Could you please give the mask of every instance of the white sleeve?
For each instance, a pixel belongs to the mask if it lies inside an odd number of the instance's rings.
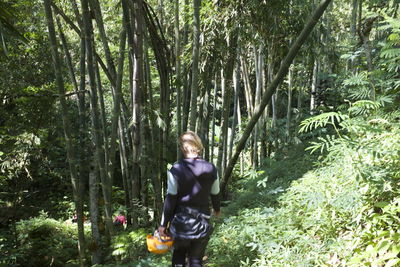
[[[219,176],[217,173],[217,177],[213,184],[211,188],[211,194],[213,195],[217,195],[220,191],[219,180]]]
[[[176,195],[177,195],[178,185],[176,180],[170,171],[167,171],[167,194]]]

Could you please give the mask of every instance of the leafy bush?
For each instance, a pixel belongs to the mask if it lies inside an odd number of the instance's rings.
[[[113,250],[112,255],[116,258],[118,262],[124,262],[128,260],[137,259],[142,258],[147,255],[146,244],[146,239],[145,241],[146,234],[145,230],[141,229],[136,231],[126,232],[120,232],[113,238],[112,245]]]
[[[170,264],[169,257],[170,252],[164,255],[154,255],[147,251],[146,238],[147,234],[151,233],[151,229],[140,229],[132,231],[124,231],[120,232],[113,238],[112,243],[112,255],[114,259],[117,263],[115,266],[124,266],[124,264],[129,264],[125,266],[138,266],[149,267],[153,266],[156,267],[169,266]],[[113,266],[115,265],[104,265],[107,266]]]
[[[224,219],[221,223],[217,223],[215,231],[211,238],[208,248],[208,254],[210,258],[209,266],[239,266],[256,258],[260,251],[264,252],[277,246],[272,239],[264,243],[259,242],[261,235],[270,232],[270,225],[264,222],[268,220],[276,212],[277,200],[279,196],[283,194],[290,185],[292,181],[302,176],[311,166],[311,161],[309,156],[302,156],[302,147],[294,147],[286,159],[280,158],[266,160],[264,168],[259,171],[248,171],[240,180],[236,181],[235,187],[238,191],[234,194],[233,199],[229,206],[223,209]]]
[[[41,216],[27,220],[21,221],[17,224],[18,241],[17,256],[16,263],[20,266],[74,266],[79,264],[74,262],[78,257],[77,234],[76,225],[69,225],[53,219],[47,218],[47,216],[42,214]]]
[[[400,132],[396,116],[382,117],[375,115],[371,117],[357,118],[343,117],[340,127],[336,129],[339,134],[331,139],[336,141],[324,146],[324,153],[316,163],[314,169],[304,174],[293,170],[304,165],[303,158],[272,162],[267,169],[243,179],[240,194],[230,205],[227,210],[235,213],[219,224],[210,242],[209,251],[211,258],[210,266],[391,266],[395,266],[400,262],[399,253],[400,229],[399,225],[400,203],[399,179],[400,175]],[[280,177],[271,178],[277,166],[280,170]],[[311,119],[305,122],[318,128],[318,122]],[[327,118],[318,116],[314,120]],[[312,146],[317,147],[319,142],[315,142]],[[381,114],[378,109],[375,114]]]

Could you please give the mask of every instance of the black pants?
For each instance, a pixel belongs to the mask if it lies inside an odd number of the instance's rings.
[[[178,240],[180,239],[174,241],[174,248],[172,258],[172,267],[186,267],[185,262],[187,256],[188,259],[189,267],[202,267],[202,260],[205,253],[205,250],[209,240],[209,237],[203,237],[205,238],[190,240]]]

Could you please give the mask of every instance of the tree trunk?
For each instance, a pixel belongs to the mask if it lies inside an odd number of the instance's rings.
[[[350,27],[351,38],[352,38],[354,43],[355,43],[357,38],[357,34],[358,8],[358,0],[352,0],[351,18]],[[352,71],[351,72],[355,74],[357,70],[357,65],[354,59],[353,58],[348,61],[347,68]]]
[[[225,74],[222,68],[221,70],[221,78],[220,76],[221,88],[222,108],[221,114],[220,125],[220,131],[218,141],[218,149],[217,164],[216,166],[219,174],[222,176],[223,172],[222,165],[223,158],[224,144],[224,139],[225,141],[224,135],[224,131],[223,127],[227,125],[224,121],[225,116],[223,115],[226,113],[227,99],[227,92],[225,78]]]
[[[116,75],[116,83],[114,87],[113,94],[114,101],[113,105],[113,109],[111,121],[111,127],[110,140],[108,150],[109,160],[108,165],[109,163],[108,172],[108,178],[111,184],[113,183],[115,164],[117,144],[118,126],[118,121],[120,116],[121,110],[122,90],[121,92],[124,63],[125,56],[126,36],[126,31],[125,26],[120,35],[119,54],[118,67],[118,71]]]
[[[104,96],[103,88],[99,67],[97,63],[94,63],[94,70],[96,81],[96,86],[98,97],[98,102],[100,117],[100,125],[102,133],[101,135],[103,139],[104,145],[104,153],[105,167],[106,173],[108,173],[109,167],[107,163],[108,163],[109,159],[109,154],[108,145],[108,137],[107,139],[108,134],[107,119]]]
[[[302,111],[303,95],[304,87],[303,82],[298,88],[297,103],[297,107],[298,113],[297,113],[295,121],[296,121],[296,125],[299,125],[302,115]],[[307,65],[307,60],[303,58],[302,65],[305,66]],[[297,137],[298,132],[297,129],[295,132]]]
[[[182,72],[182,84],[183,88],[182,101],[182,125],[181,132],[183,132],[187,131],[189,109],[190,107],[190,98],[189,101],[190,95],[190,90],[187,88],[190,88],[191,84],[189,77],[190,73],[189,68],[190,70],[190,65],[188,65],[184,64]],[[182,43],[182,47],[184,47],[188,44],[189,36],[189,25],[188,20],[185,20],[184,26],[183,29]],[[185,0],[184,3],[184,12],[186,15],[189,11],[188,12],[189,4],[189,0]]]
[[[242,131],[241,111],[240,104],[240,100],[238,97],[237,102],[237,114],[238,128],[238,132],[241,133]],[[244,173],[244,156],[245,155],[241,154],[240,161],[240,174],[243,175]],[[237,71],[240,72],[239,67]],[[239,74],[239,80],[240,78],[240,73]],[[229,157],[229,158],[230,159],[232,156]]]
[[[91,260],[92,265],[101,264],[102,262],[101,237],[99,227],[98,221],[99,223],[99,208],[98,204],[99,200],[98,192],[99,188],[98,183],[98,171],[97,167],[93,167],[89,174],[89,197],[90,217],[92,237],[91,243],[92,261]]]
[[[156,124],[153,110],[155,109],[153,98],[153,91],[151,81],[150,65],[149,62],[148,49],[146,49],[145,58],[146,82],[147,87],[142,88],[148,93],[144,94],[148,99],[143,99],[143,103],[148,103],[149,108],[147,109],[147,113],[145,117],[144,128],[148,143],[144,149],[143,154],[149,157],[146,164],[147,168],[143,172],[146,177],[151,177],[151,181],[153,186],[154,194],[154,218],[157,222],[161,218],[160,213],[162,209],[162,194],[160,181],[158,179],[161,175],[159,172],[161,168],[157,166],[161,162],[155,162],[151,159],[157,157],[156,150],[155,140]]]
[[[151,140],[148,140],[148,146],[142,149],[151,150],[147,154],[144,150],[142,155],[148,155],[146,167],[143,171],[144,174],[151,178],[154,192],[154,220],[158,222],[161,218],[160,213],[162,210],[162,179],[161,181],[162,173],[162,162],[161,158],[162,152],[159,147],[161,142],[156,141],[157,128],[156,117],[154,113],[155,105],[153,98],[153,90],[151,80],[151,73],[148,52],[147,42],[143,42],[146,47],[144,56],[145,76],[145,86],[143,88],[143,103],[148,103],[149,108],[144,110],[146,111],[143,128],[146,135]],[[163,135],[160,128],[159,136]],[[147,36],[146,40],[150,40],[150,36]],[[154,161],[158,157],[161,159]],[[144,35],[148,32],[144,31]]]
[[[78,6],[75,0],[70,0],[71,5],[75,16],[77,19],[78,25],[81,27],[79,28],[83,28],[82,23],[82,19],[79,11]]]
[[[116,72],[114,63],[111,54],[109,47],[104,25],[102,11],[101,13],[101,8],[98,0],[89,0],[90,6],[95,18],[99,33],[103,46],[104,51],[106,58],[107,68],[112,78],[110,81],[113,87],[114,85],[115,87],[116,76]]]
[[[149,126],[147,117],[144,111],[143,113],[141,122],[140,133],[141,137],[140,138],[142,144],[141,151],[141,155],[144,155],[141,161],[141,176],[140,183],[141,181],[140,187],[141,191],[140,192],[140,202],[142,211],[141,215],[142,225],[147,225],[150,220],[149,211],[149,202],[150,198],[149,193],[149,177],[154,174],[150,174],[151,166],[148,154],[151,155],[151,152],[149,148],[150,141],[148,137],[149,130]],[[145,83],[143,83],[143,94],[142,103],[144,107],[145,101]],[[151,199],[154,195],[153,193]]]
[[[124,98],[121,98],[122,102],[121,106],[123,111],[124,116],[120,116],[119,120],[121,125],[121,129],[119,130],[120,136],[120,147],[122,146],[122,142],[125,143],[124,148],[120,148],[121,152],[119,153],[126,153],[126,157],[130,159],[125,163],[123,163],[127,168],[125,172],[126,178],[126,184],[124,184],[125,190],[125,198],[127,209],[127,225],[132,226],[134,219],[134,212],[135,212],[133,204],[133,180],[135,170],[133,166],[132,159],[134,145],[133,140],[133,130],[130,125],[132,116],[132,108],[127,106],[124,102]],[[125,30],[127,35],[129,71],[129,87],[131,95],[131,102],[133,98],[132,96],[133,80],[133,65],[134,41],[133,28],[131,18],[131,11],[128,4],[127,0],[121,0],[123,16],[123,26]],[[125,131],[126,137],[123,134]],[[123,151],[128,150],[125,152]]]
[[[78,247],[81,266],[85,266],[85,240],[83,222],[82,196],[80,194],[78,173],[76,167],[76,160],[71,131],[67,105],[65,97],[65,89],[62,75],[61,62],[58,52],[56,36],[52,11],[51,8],[51,0],[45,0],[44,3],[46,17],[49,34],[49,38],[51,47],[52,58],[55,72],[56,83],[60,97],[61,110],[62,114],[65,140],[66,144],[67,156],[70,172],[74,201],[76,206],[76,210],[78,222]]]
[[[316,96],[317,92],[318,76],[319,65],[319,61],[316,57],[314,60],[313,67],[313,71],[311,88],[310,105],[310,113],[311,115],[315,115],[316,109]]]
[[[80,191],[79,194],[83,197],[88,174],[88,166],[87,143],[87,126],[86,119],[85,96],[85,50],[84,39],[81,43],[82,46],[80,52],[80,70],[81,78],[80,85],[77,83],[71,55],[68,46],[66,38],[62,30],[60,21],[57,18],[57,23],[59,30],[59,34],[66,57],[68,69],[70,74],[71,81],[73,85],[75,93],[77,94],[78,118],[79,122],[78,137],[78,142],[80,148],[76,154],[79,161],[79,187]]]
[[[211,101],[211,96],[210,98],[211,92],[211,86],[212,88],[211,78],[212,74],[210,73],[207,78],[205,82],[207,87],[206,90],[205,100],[204,105],[203,124],[202,128],[204,133],[203,136],[205,152],[204,151],[205,157],[204,155],[205,160],[209,161],[210,157],[209,142],[210,119]]]
[[[297,100],[297,108],[298,112],[296,116],[296,123],[297,125],[300,121],[301,115],[302,117],[302,111],[301,113],[302,107],[302,99],[303,89],[301,85],[298,89]]]
[[[367,63],[368,72],[371,73],[374,69],[372,61],[372,50],[370,42],[370,35],[374,22],[377,18],[378,17],[372,17],[366,18],[365,17],[364,22],[361,26],[362,10],[362,0],[359,0],[359,22],[358,33],[361,41],[364,47],[365,55]],[[370,83],[370,99],[374,102],[376,98],[375,87],[375,83],[373,79],[373,76],[371,76]]]
[[[198,66],[199,62],[200,44],[200,0],[193,0],[194,15],[193,19],[193,42],[192,65],[192,70],[191,93],[190,110],[189,125],[189,129],[194,132],[196,128],[197,110],[197,106],[198,84],[198,75],[199,71]]]
[[[158,12],[161,28],[164,29],[164,1],[162,0],[158,0]],[[175,1],[178,2],[180,1]]]
[[[263,49],[263,45],[259,45],[261,46],[257,49],[254,45],[255,66],[256,74],[256,89],[255,106],[259,105],[259,104],[261,100],[261,96],[263,80],[263,76],[262,75],[264,66]],[[258,144],[259,140],[259,134],[262,122],[262,118],[257,124],[254,129],[253,134],[254,141],[253,146],[253,168],[256,169],[259,165]]]
[[[226,167],[227,157],[227,143],[229,120],[230,108],[232,91],[233,83],[232,85],[233,71],[234,63],[236,59],[236,52],[238,35],[235,29],[231,34],[228,39],[229,40],[227,52],[228,58],[226,62],[223,67],[223,70],[221,74],[221,85],[223,93],[222,115],[221,124],[220,138],[217,168],[221,176],[224,172]]]
[[[286,131],[287,140],[289,143],[290,135],[290,129],[292,113],[292,101],[293,83],[293,76],[295,60],[289,69],[288,78],[288,95],[287,112]]]
[[[100,117],[99,113],[98,102],[95,73],[94,50],[92,36],[93,38],[93,31],[89,9],[88,0],[81,0],[83,22],[86,46],[87,65],[88,75],[89,75],[91,112],[92,126],[93,135],[95,147],[95,153],[100,175],[101,182],[105,207],[106,223],[108,232],[110,236],[113,234],[112,213],[111,198],[111,185],[108,179],[106,171],[104,143],[102,135],[101,136],[102,131],[100,125]]]
[[[213,104],[212,121],[211,132],[210,141],[211,139],[210,146],[210,162],[213,162],[214,156],[215,137],[215,130],[216,114],[217,104],[218,80],[218,75],[216,72],[214,82],[214,91]]]
[[[244,83],[245,93],[245,95],[248,117],[250,119],[253,113],[254,106],[253,105],[254,101],[253,99],[253,95],[251,91],[250,79],[249,78],[249,73],[246,61],[244,57],[242,55],[241,57],[242,75]]]
[[[190,72],[187,70],[185,71],[183,71],[183,85],[182,104],[182,110],[183,108],[182,115],[182,126],[181,131],[182,133],[187,131],[188,127],[188,120],[189,116],[188,116],[190,108],[190,90],[188,89],[191,83],[190,84],[191,77],[189,80],[188,77],[189,74],[185,72]]]
[[[133,56],[133,76],[132,99],[132,110],[133,144],[133,155],[132,159],[133,163],[133,182],[132,186],[133,194],[133,205],[135,213],[133,217],[133,227],[138,227],[138,215],[136,211],[137,210],[140,198],[141,173],[141,169],[139,161],[140,159],[140,145],[141,147],[140,133],[141,100],[141,96],[143,80],[143,28],[142,7],[143,3],[142,0],[135,0],[134,5],[134,15],[132,19],[134,26],[134,41],[133,47],[135,48]]]
[[[175,85],[177,93],[176,99],[177,111],[176,115],[177,125],[176,130],[177,134],[176,139],[178,139],[182,132],[182,104],[181,97],[182,99],[181,92],[181,72],[180,68],[181,68],[180,42],[179,23],[179,1],[175,1],[174,10],[175,21],[174,25],[175,43]],[[181,159],[180,158],[180,151],[179,144],[177,141],[177,160]]]
[[[264,111],[262,115],[262,122],[260,126],[262,135],[261,134],[260,140],[261,144],[260,145],[260,159],[264,159],[268,157],[267,153],[268,135],[268,125],[269,115],[270,103],[268,103],[268,104]],[[268,72],[269,64],[268,60],[268,55],[263,57],[267,59],[267,64],[263,64],[262,72],[261,76],[263,77],[262,82],[262,97],[266,92],[266,85],[270,83],[272,79],[270,81],[268,75]],[[268,54],[268,49],[267,52]]]
[[[69,50],[67,41],[63,32],[59,18],[57,17],[56,19],[59,35],[62,45],[65,55],[67,65],[69,74],[70,74],[70,79],[74,89],[75,93],[78,94],[79,90],[78,84],[76,78],[71,55]],[[78,111],[80,111],[79,108],[79,104],[78,107]]]
[[[210,98],[210,93],[212,85],[210,81],[212,76],[212,68],[205,73],[204,74],[203,78],[204,84],[204,91],[200,104],[201,105],[199,109],[200,110],[198,124],[198,129],[197,131],[203,143],[204,149],[204,153],[203,157],[206,158],[204,159],[209,158],[207,154],[209,153],[208,137],[209,125]]]
[[[170,125],[170,112],[169,108],[170,98],[170,71],[171,67],[169,62],[170,58],[170,54],[166,40],[163,34],[159,34],[161,30],[156,17],[151,15],[155,12],[151,12],[149,7],[146,3],[143,7],[144,7],[147,28],[157,64],[157,69],[160,76],[160,119],[159,144],[159,178],[162,184],[163,189],[167,187],[166,183],[167,179],[166,172],[166,159],[167,151],[166,146]]]
[[[271,101],[272,116],[271,129],[276,129],[277,119],[278,114],[277,113],[277,105],[278,99],[279,85],[276,90],[272,96]],[[276,48],[273,44],[271,47],[269,58],[268,72],[269,78],[270,83],[272,83],[274,77],[275,71],[275,59],[274,57],[276,54],[274,50]]]
[[[255,125],[262,114],[265,108],[271,99],[272,96],[278,86],[282,80],[286,75],[291,64],[295,57],[298,53],[301,47],[311,32],[329,4],[333,0],[322,0],[319,5],[313,13],[301,32],[299,36],[293,44],[282,62],[278,71],[275,77],[269,86],[268,86],[266,94],[263,95],[260,105],[255,107],[255,111],[253,115],[247,125],[236,147],[235,153],[229,161],[228,165],[224,173],[221,185],[221,191],[226,194],[226,187],[230,177],[235,164],[241,152],[245,146],[246,142],[252,131]]]
[[[126,211],[127,217],[127,224],[131,226],[131,213],[132,209],[131,204],[131,190],[129,185],[130,179],[129,167],[128,160],[128,154],[126,150],[127,147],[124,124],[123,123],[122,116],[119,117],[118,129],[120,157],[121,170],[123,182],[124,195],[124,199],[125,205],[127,209]]]
[[[276,91],[272,97],[271,101],[272,111],[272,121],[271,125],[273,129],[276,129],[277,123],[277,111],[278,93],[278,89],[280,88],[277,88]]]
[[[357,31],[356,33],[357,27],[357,20],[358,4],[358,0],[352,0],[352,5],[351,18],[351,22],[350,29],[352,37],[355,38],[357,37]]]
[[[232,154],[234,141],[236,133],[236,129],[238,118],[239,113],[240,115],[239,104],[239,100],[240,80],[240,63],[239,52],[237,52],[236,65],[234,73],[233,81],[234,87],[234,99],[233,116],[232,131],[229,146],[228,154],[228,158],[231,158]]]

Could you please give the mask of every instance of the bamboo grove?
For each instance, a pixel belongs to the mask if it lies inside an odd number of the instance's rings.
[[[328,91],[336,86],[330,82],[337,73],[355,74],[374,71],[374,43],[387,37],[378,27],[385,17],[397,17],[399,3],[395,1],[363,0],[321,0],[250,1],[188,0],[164,1],[146,0],[43,0],[46,28],[54,73],[52,87],[62,119],[65,148],[78,224],[80,260],[84,263],[86,247],[91,247],[93,265],[102,262],[103,236],[109,241],[114,234],[112,222],[115,211],[115,192],[121,187],[129,226],[135,229],[150,225],[156,225],[159,219],[166,187],[166,169],[181,157],[176,140],[181,133],[190,130],[197,132],[205,145],[204,158],[215,163],[219,172],[223,197],[228,197],[230,182],[248,166],[255,170],[273,153],[298,141],[299,122],[307,116],[330,110],[334,105],[329,101]],[[365,97],[373,102],[377,99],[377,82],[370,78]],[[85,236],[83,223],[86,204],[91,223],[91,237]],[[339,51],[348,57],[338,58]]]

